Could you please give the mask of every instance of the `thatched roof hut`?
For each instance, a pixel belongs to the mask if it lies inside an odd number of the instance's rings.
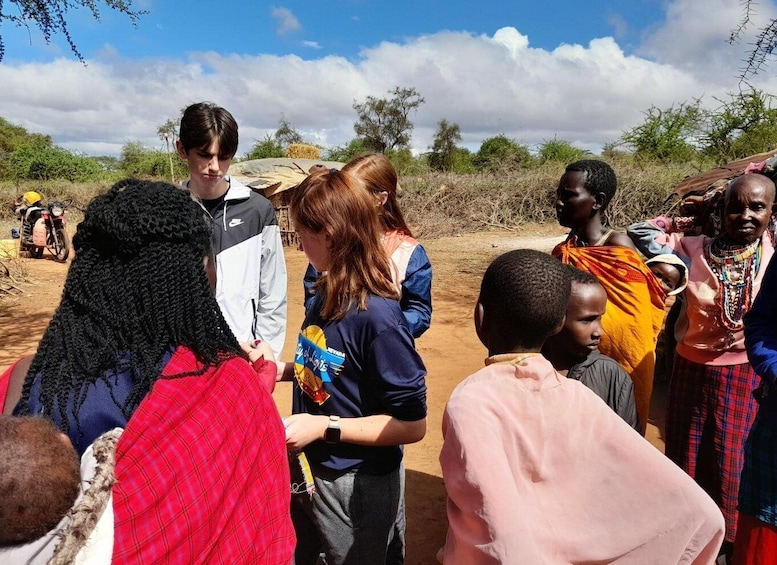
[[[230,168],[229,172],[232,177],[268,198],[275,207],[284,245],[296,245],[297,239],[288,210],[288,205],[293,190],[306,178],[313,167],[322,166],[327,169],[341,169],[345,164],[340,162],[295,158],[271,158],[244,161],[233,164]]]

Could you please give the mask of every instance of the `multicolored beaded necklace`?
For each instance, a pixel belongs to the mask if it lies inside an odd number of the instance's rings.
[[[705,256],[712,271],[720,282],[720,288],[717,298],[719,313],[719,320],[722,326],[731,332],[737,332],[742,330],[744,326],[742,319],[751,306],[753,284],[759,268],[761,259],[761,243],[760,238],[753,242],[745,245],[729,243],[724,236],[717,236],[705,249]]]

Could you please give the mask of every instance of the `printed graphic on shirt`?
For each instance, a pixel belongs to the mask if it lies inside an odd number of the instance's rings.
[[[243,220],[239,218],[233,218],[229,223],[229,227],[235,227],[242,224],[243,222]]]
[[[294,368],[295,376],[300,387],[313,401],[320,405],[324,403],[330,396],[325,390],[324,383],[331,382],[338,376],[343,364],[345,355],[335,349],[327,348],[325,335],[320,327],[312,325],[305,328],[300,334],[294,360]]]

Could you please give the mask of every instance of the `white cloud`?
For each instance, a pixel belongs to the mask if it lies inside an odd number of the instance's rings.
[[[439,119],[459,124],[465,145],[475,150],[485,138],[501,134],[533,146],[555,137],[595,151],[641,121],[645,110],[653,105],[663,108],[702,96],[706,104],[737,88],[736,72],[747,45],[731,46],[724,42],[737,18],[736,3],[712,0],[699,11],[691,0],[679,0],[669,5],[665,23],[650,32],[637,54],[627,54],[612,37],[597,38],[584,45],[562,44],[552,50],[531,47],[530,38],[510,26],[495,31],[492,36],[449,31],[412,38],[402,43],[384,42],[363,50],[354,60],[333,56],[317,57],[192,53],[188,60],[123,60],[109,45],[86,66],[66,57],[50,63],[0,64],[0,115],[33,131],[51,135],[56,143],[80,151],[118,155],[124,142],[135,139],[157,148],[156,127],[191,102],[208,99],[229,109],[240,123],[241,155],[257,140],[274,131],[282,114],[307,138],[326,146],[343,145],[353,138],[354,104],[369,95],[384,96],[396,86],[415,87],[427,101],[414,116],[413,148],[417,153],[428,150]],[[768,91],[777,91],[777,80],[766,74],[755,85]],[[764,15],[773,4],[759,4]]]
[[[276,34],[281,35],[300,30],[302,27],[295,15],[289,9],[280,7],[273,7],[270,12],[272,17],[277,21]]]
[[[302,45],[309,48],[316,49],[316,50],[321,49],[321,47],[319,43],[315,41],[302,41]]]

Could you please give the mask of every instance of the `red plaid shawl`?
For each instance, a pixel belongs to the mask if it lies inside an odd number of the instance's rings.
[[[194,353],[180,346],[165,368],[163,374],[132,416],[117,446],[113,502],[115,521],[114,563],[226,563],[289,564],[294,551],[295,537],[290,517],[290,483],[283,425],[272,398],[262,387],[255,371],[242,358],[231,359],[201,376],[163,378],[195,370],[198,366]]]

